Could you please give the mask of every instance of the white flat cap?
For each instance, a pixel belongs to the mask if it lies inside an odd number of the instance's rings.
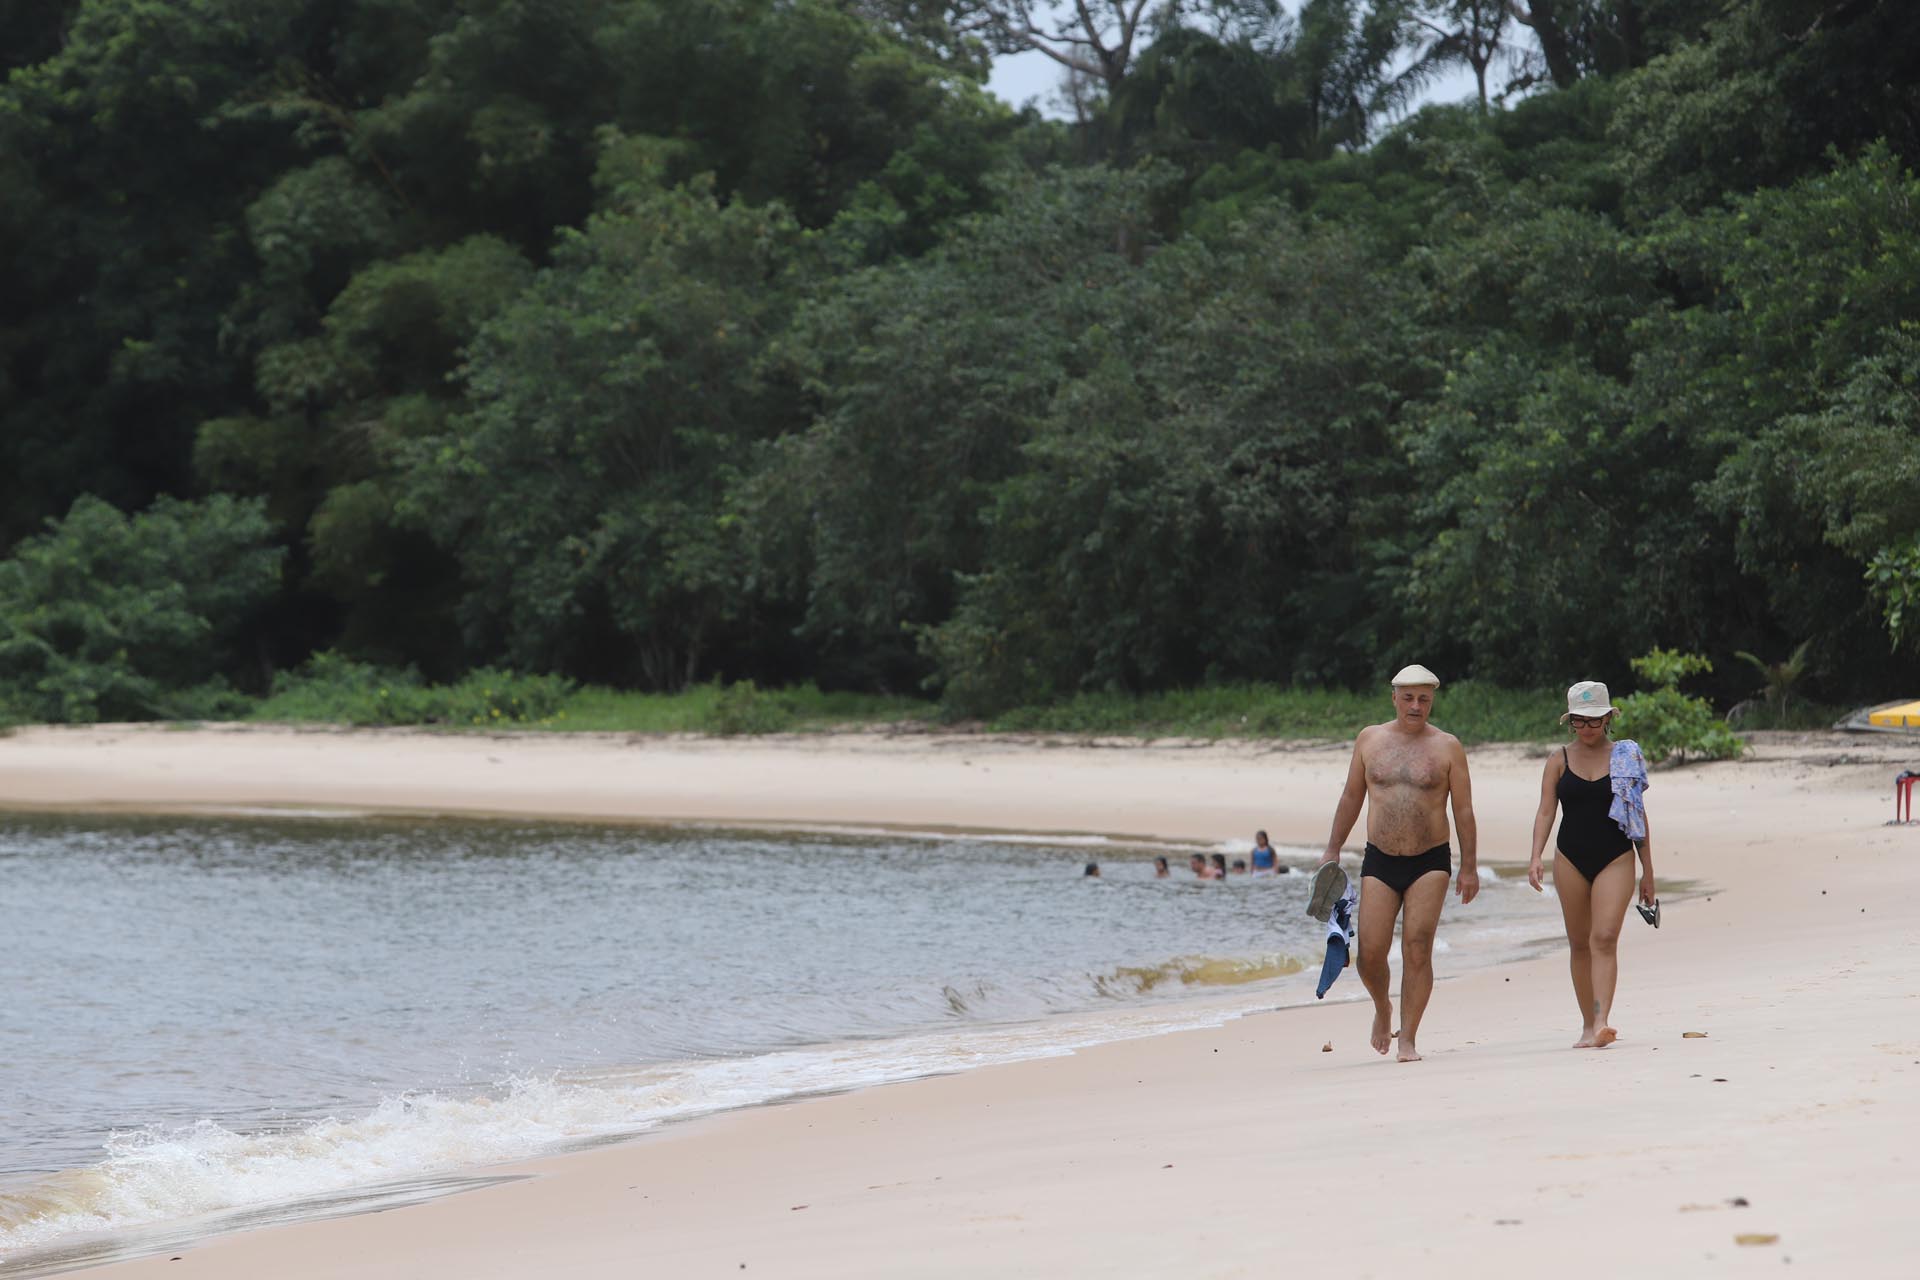
[[[1401,669],[1392,679],[1390,683],[1394,687],[1423,685],[1437,687],[1440,683],[1439,677],[1422,664],[1412,664]]]

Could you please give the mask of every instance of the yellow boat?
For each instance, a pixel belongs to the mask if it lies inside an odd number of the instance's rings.
[[[1903,700],[1881,704],[1855,712],[1834,725],[1835,729],[1904,733],[1920,733],[1920,700]]]
[[[1870,711],[1868,717],[1869,723],[1876,727],[1895,729],[1920,729],[1920,700],[1888,706]]]

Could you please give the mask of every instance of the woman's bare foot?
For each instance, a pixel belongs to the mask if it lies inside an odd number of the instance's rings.
[[[1591,1027],[1584,1027],[1580,1038],[1571,1047],[1578,1049],[1591,1048],[1596,1046],[1597,1029]]]
[[[1403,1036],[1400,1039],[1397,1057],[1398,1062],[1421,1062],[1422,1058],[1415,1048],[1412,1042]]]
[[[1603,1025],[1594,1033],[1593,1042],[1593,1048],[1603,1048],[1614,1042],[1617,1037],[1617,1032],[1612,1027]]]
[[[1376,1011],[1370,1037],[1370,1043],[1377,1053],[1386,1054],[1391,1046],[1393,1038],[1391,1029],[1392,1009],[1390,1003],[1376,1004]]]

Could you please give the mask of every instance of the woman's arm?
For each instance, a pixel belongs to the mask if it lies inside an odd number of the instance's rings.
[[[1656,886],[1651,847],[1651,821],[1649,816],[1645,819],[1646,835],[1636,842],[1636,848],[1642,867],[1642,877],[1640,887],[1640,899],[1645,904],[1651,906],[1657,897]]]
[[[1537,891],[1543,891],[1543,855],[1547,839],[1552,827],[1557,806],[1557,784],[1563,764],[1563,756],[1556,750],[1549,755],[1543,770],[1540,801],[1536,811],[1528,873],[1528,883]]]

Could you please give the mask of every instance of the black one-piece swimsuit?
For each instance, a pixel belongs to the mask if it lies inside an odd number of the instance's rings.
[[[1613,796],[1610,774],[1596,780],[1581,778],[1572,769],[1563,749],[1564,770],[1555,788],[1562,813],[1557,839],[1557,847],[1589,883],[1618,857],[1632,849],[1633,843],[1609,814]]]

